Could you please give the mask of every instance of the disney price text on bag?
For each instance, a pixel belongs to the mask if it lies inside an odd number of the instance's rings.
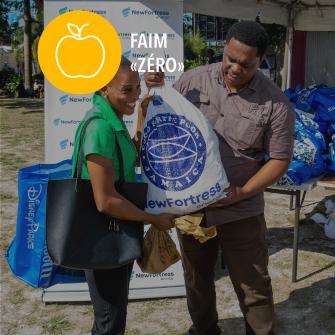
[[[224,197],[224,191],[229,185],[220,157],[218,140],[210,124],[198,109],[172,88],[164,87],[155,91],[153,101],[149,105],[142,138],[141,149],[141,159],[144,181],[149,184],[147,207],[146,210],[151,213],[167,212],[177,214],[183,214],[197,211]]]

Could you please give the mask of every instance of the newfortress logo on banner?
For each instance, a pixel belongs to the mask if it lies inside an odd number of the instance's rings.
[[[77,126],[80,122],[80,120],[72,120],[74,119],[67,120],[59,118],[55,118],[53,121],[53,125],[56,127],[61,126],[68,126],[73,125]]]
[[[74,9],[70,8],[66,6],[64,7],[59,8],[58,12],[60,15],[74,10],[79,10],[78,8]],[[98,14],[102,16],[106,16],[107,12],[106,10],[102,10],[90,9],[92,10],[88,10],[89,11],[94,12],[92,13]],[[87,9],[81,9],[83,10],[87,10]]]
[[[60,143],[58,143],[61,150],[65,150],[69,148],[72,148],[74,145],[74,143],[67,138],[65,139],[63,139],[58,142]]]
[[[91,103],[92,101],[92,97],[82,96],[71,96],[67,94],[63,94],[65,95],[60,96],[58,100],[62,106],[66,105],[68,103]]]
[[[166,81],[169,82],[175,82],[176,80],[176,76],[174,75],[166,75],[165,78]]]
[[[139,17],[144,16],[148,16],[157,18],[165,20],[169,19],[170,15],[170,12],[167,10],[160,10],[140,9],[132,9],[131,7],[127,7],[123,9],[122,10],[122,16],[125,18],[127,18],[131,16],[135,16]]]
[[[145,53],[133,52],[130,50],[128,50],[124,52],[123,55],[125,58],[129,59],[130,57],[134,59],[145,58],[148,56],[148,53]]]
[[[148,278],[158,278],[161,280],[173,280],[175,276],[175,273],[173,272],[152,273],[145,273],[132,271],[131,278],[131,279],[135,278],[139,279]]]
[[[131,40],[131,34],[133,33],[123,32],[119,32],[118,36],[119,34],[120,39],[125,40]],[[173,33],[166,33],[167,39],[171,41],[175,39],[176,35]],[[143,31],[139,33],[139,35],[143,35],[148,36],[154,32],[150,33],[146,31]],[[154,33],[161,37],[162,35],[163,37],[163,33]]]

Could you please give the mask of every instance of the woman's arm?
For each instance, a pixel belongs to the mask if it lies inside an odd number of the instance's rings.
[[[165,230],[174,227],[174,223],[173,222],[174,216],[170,214],[151,215],[143,211],[134,205],[116,191],[114,184],[115,183],[113,163],[112,160],[97,154],[91,154],[87,156],[87,165],[92,185],[96,205],[99,212],[121,219],[136,221],[149,222],[161,230]]]

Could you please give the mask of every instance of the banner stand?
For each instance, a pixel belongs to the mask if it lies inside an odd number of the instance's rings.
[[[44,0],[44,16],[45,26],[54,18],[69,11],[78,10],[87,10],[101,15],[111,22],[117,31],[122,44],[122,54],[132,62],[148,57],[161,57],[163,52],[165,57],[172,57],[179,62],[183,62],[183,0],[168,1],[160,0],[126,1],[116,1],[104,0],[92,1],[74,0],[70,1],[56,0]],[[76,129],[80,121],[92,105],[92,94],[76,95],[60,91],[45,80],[45,152],[46,162],[51,163],[71,158],[73,149],[73,140]],[[185,296],[185,290],[182,266],[180,261],[159,274],[143,274],[135,262],[130,283],[129,300],[166,297]],[[78,302],[90,301],[87,284],[81,283],[79,284],[57,284],[42,291],[42,301],[46,303],[55,302]],[[149,37],[153,34],[166,35],[167,39],[167,49],[148,49],[131,47],[131,36],[134,32]],[[134,136],[137,125],[137,116],[135,112],[133,116],[123,119],[131,136]],[[178,71],[166,73],[165,80],[167,85],[172,85],[182,73]],[[174,228],[170,234],[179,249],[178,237]],[[144,72],[139,74],[143,84]]]
[[[61,302],[90,302],[91,300],[89,295],[88,288],[86,283],[82,283],[78,284],[58,284],[42,291],[42,300],[44,303]],[[183,297],[186,295],[185,286],[177,286],[155,287],[142,288],[140,289],[136,288],[130,289],[129,294],[129,300],[153,299],[155,298],[178,297]]]

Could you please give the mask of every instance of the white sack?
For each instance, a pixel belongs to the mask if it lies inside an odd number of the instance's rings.
[[[147,211],[154,214],[165,212],[176,214],[185,214],[195,212],[224,197],[224,191],[229,185],[220,157],[218,140],[209,122],[198,109],[174,89],[169,87],[163,87],[154,91],[154,99],[149,105],[147,115],[145,120],[141,146],[142,179],[149,184],[147,207]]]

